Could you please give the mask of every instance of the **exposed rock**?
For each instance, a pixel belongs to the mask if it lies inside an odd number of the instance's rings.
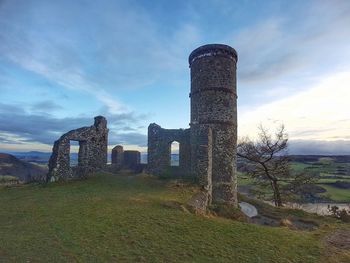
[[[93,125],[89,127],[84,127],[70,131],[59,138],[54,144],[53,151],[49,161],[49,172],[47,175],[47,181],[67,180],[77,178],[82,178],[95,171],[104,168],[107,162],[107,146],[108,132],[106,119],[102,116],[97,116]],[[70,166],[70,141],[79,141],[78,165],[73,170]]]
[[[256,207],[248,203],[244,202],[240,202],[239,205],[241,209],[241,210],[246,216],[250,217],[250,218],[258,215],[258,211],[257,211]]]

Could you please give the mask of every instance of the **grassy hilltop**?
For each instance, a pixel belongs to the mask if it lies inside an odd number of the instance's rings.
[[[213,216],[200,216],[189,213],[181,207],[193,194],[197,189],[189,184],[178,184],[168,180],[161,180],[148,176],[140,176],[101,174],[86,180],[66,183],[54,183],[47,186],[33,185],[0,188],[0,262],[255,262],[350,262],[350,251],[333,248],[325,243],[325,237],[336,230],[350,227],[327,218],[318,230],[312,231],[291,230],[285,227],[272,227],[249,224]]]

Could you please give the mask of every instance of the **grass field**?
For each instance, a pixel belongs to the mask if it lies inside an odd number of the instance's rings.
[[[346,189],[338,188],[331,184],[339,181],[346,182],[350,182],[350,163],[340,163],[329,157],[323,157],[314,162],[291,162],[291,168],[293,172],[300,173],[305,171],[312,173],[319,178],[316,184],[322,187],[328,192],[320,194],[320,196],[325,196],[331,200],[329,201],[340,202],[350,202],[350,189]],[[238,184],[244,186],[253,186],[253,180],[246,175],[242,173],[238,173]]]
[[[305,169],[311,167],[309,164],[307,164],[299,162],[292,162],[291,165],[291,169],[295,171],[296,172],[301,172]]]
[[[344,224],[333,223],[312,232],[291,230],[279,227],[275,228],[249,224],[216,217],[207,217],[191,214],[180,208],[180,204],[185,203],[195,191],[194,187],[178,185],[167,181],[144,176],[115,176],[107,174],[101,174],[88,180],[65,183],[54,183],[45,187],[37,185],[26,185],[19,187],[0,187],[0,262],[255,262],[325,262],[323,236]],[[344,252],[340,255],[348,261],[350,254]]]
[[[318,184],[333,183],[337,181],[348,182],[350,182],[350,178],[343,179],[339,179],[325,178],[320,178],[317,182]]]
[[[350,179],[350,163],[339,162],[336,158],[320,158],[316,161],[302,162],[294,162],[296,161],[291,162],[291,168],[295,171],[300,172],[306,169],[310,171],[318,174],[322,176],[342,176],[349,177]]]
[[[350,164],[348,163],[337,162],[335,158],[327,157],[322,157],[324,158],[319,158],[317,162],[304,163],[298,162],[292,162],[291,167],[294,171],[299,172],[306,171],[310,171],[319,176],[320,180],[316,183],[328,192],[319,195],[329,197],[332,201],[339,202],[350,202],[350,189],[342,189],[331,185],[331,183],[335,183],[337,181],[350,182]]]
[[[3,180],[4,181],[18,179],[16,177],[9,175],[0,175],[0,180]]]
[[[338,202],[350,202],[350,190],[348,189],[342,189],[326,184],[318,184],[321,186],[327,190],[327,191],[325,194],[326,195],[330,195],[331,199]],[[320,194],[323,195],[325,195],[324,194]]]

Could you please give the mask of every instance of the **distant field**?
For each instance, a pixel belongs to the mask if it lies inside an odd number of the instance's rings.
[[[45,187],[37,185],[27,185],[11,188],[0,188],[0,262],[244,262],[301,262],[310,263],[324,262],[329,255],[324,254],[325,246],[322,240],[324,236],[342,225],[329,221],[326,228],[312,232],[306,231],[294,231],[284,227],[269,227],[243,223],[222,218],[198,216],[185,211],[181,207],[193,194],[196,188],[189,185],[180,186],[174,182],[146,176],[136,176],[101,174],[88,180],[65,183],[54,183]],[[350,255],[343,251],[342,257],[349,259]]]
[[[253,179],[252,179],[243,173],[239,172],[238,173],[238,185],[251,185],[253,183]]]
[[[323,178],[321,177],[317,182],[319,183],[317,184],[329,183],[333,183],[337,181],[348,182],[350,182],[350,178],[348,177],[332,179],[333,178]]]
[[[335,187],[331,185],[325,184],[319,184],[319,185],[327,190],[327,192],[325,193],[319,194],[322,195],[330,195],[330,196],[333,201],[342,202],[350,202],[350,189],[342,189]]]
[[[17,177],[16,177],[9,175],[0,175],[0,183],[5,182],[16,180],[18,180]]]
[[[300,172],[309,167],[310,167],[310,164],[308,164],[297,162],[292,162],[291,165],[291,167],[294,171],[299,172]]]
[[[327,157],[322,157],[315,161],[301,162],[292,162],[292,169],[297,172],[307,171],[311,172],[320,178],[317,184],[328,191],[319,195],[322,196],[327,196],[332,200],[338,202],[350,202],[350,189],[345,189],[337,187],[331,184],[338,181],[345,182],[350,182],[350,163],[342,161],[337,160],[337,158]]]
[[[350,202],[350,189],[345,189],[337,187],[333,184],[339,181],[342,182],[350,182],[350,166],[349,157],[328,157],[306,156],[304,160],[302,156],[298,156],[291,163],[292,171],[299,173],[304,171],[312,174],[319,178],[316,185],[320,186],[326,190],[326,192],[318,195],[320,196],[327,197],[331,200],[335,202]],[[238,181],[239,185],[243,186],[247,186],[252,185],[253,181],[244,174],[240,173],[238,177]]]

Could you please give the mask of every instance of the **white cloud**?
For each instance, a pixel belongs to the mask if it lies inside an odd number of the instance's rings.
[[[127,106],[119,100],[116,91],[126,89],[142,88],[156,83],[164,85],[174,82],[178,82],[187,72],[187,54],[199,40],[199,33],[197,28],[188,21],[181,23],[166,34],[159,32],[162,25],[156,24],[156,18],[152,17],[141,5],[136,5],[125,2],[102,1],[86,5],[78,1],[41,2],[37,1],[31,3],[20,0],[17,4],[6,0],[0,8],[0,54],[6,59],[24,69],[35,73],[57,85],[66,89],[75,89],[89,94],[108,107],[111,113],[121,112],[129,110]],[[172,77],[165,77],[165,72]]]
[[[347,140],[350,133],[350,113],[349,109],[350,89],[350,70],[329,76],[312,87],[308,89],[303,87],[305,91],[290,96],[286,91],[285,97],[277,101],[250,109],[246,107],[239,113],[239,136],[247,135],[255,136],[256,128],[259,123],[264,123],[269,126],[278,123],[284,123],[289,133],[291,139],[322,140]],[[262,95],[261,99],[263,102],[264,98]]]
[[[291,4],[291,8],[287,11],[285,5],[281,10],[254,22],[234,30],[225,40],[229,43],[238,50],[238,68],[237,73],[239,88],[239,96],[241,100],[250,105],[261,105],[261,102],[269,102],[278,99],[279,95],[303,91],[304,87],[313,85],[320,77],[346,70],[350,67],[350,51],[349,47],[350,37],[350,1],[311,1],[304,5],[299,3]],[[261,96],[265,97],[262,101]]]

